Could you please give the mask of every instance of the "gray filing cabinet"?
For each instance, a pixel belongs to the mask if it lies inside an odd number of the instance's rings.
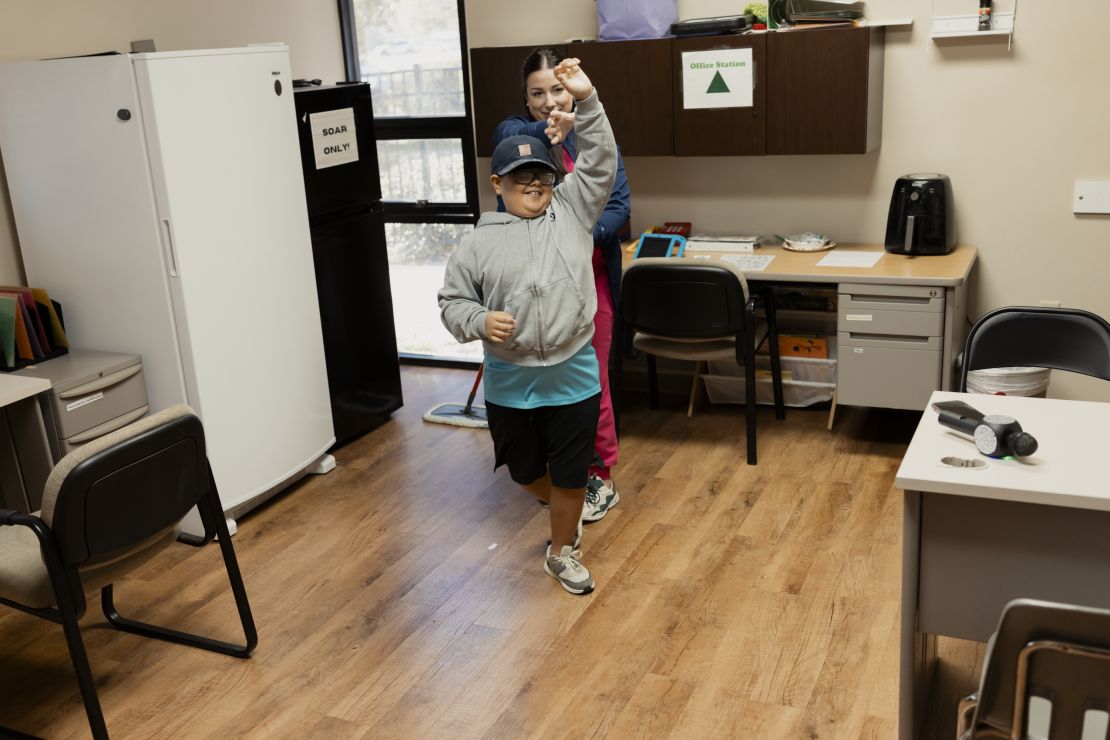
[[[79,446],[122,427],[144,416],[149,411],[148,400],[140,355],[72,349],[68,354],[18,371],[14,374],[45,378],[52,382],[51,394],[43,394],[43,414],[55,461]]]
[[[839,285],[838,308],[838,367],[836,400],[838,404],[914,410],[924,410],[932,392],[941,388],[944,327],[945,289],[939,287],[843,283]]]

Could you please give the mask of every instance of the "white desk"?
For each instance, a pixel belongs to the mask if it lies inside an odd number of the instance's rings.
[[[0,507],[30,512],[41,499],[42,488],[52,468],[52,456],[40,407],[35,396],[51,389],[50,381],[46,379],[23,377],[0,373]]]
[[[1013,598],[1027,597],[1110,608],[1110,440],[1110,404],[936,392],[924,413],[895,479],[904,492],[903,569],[899,712],[899,738],[909,740],[918,736],[931,674],[937,634],[985,642],[994,630],[1004,605]],[[1040,442],[1038,452],[1025,460],[991,460],[980,455],[969,438],[940,425],[931,402],[962,399],[983,412],[1011,415]],[[988,466],[978,469],[949,467],[939,461],[946,456],[985,460]]]

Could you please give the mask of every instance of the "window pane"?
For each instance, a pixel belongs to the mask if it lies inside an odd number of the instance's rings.
[[[447,224],[402,224],[386,223],[386,235],[390,266],[390,278],[399,351],[404,353],[478,359],[482,357],[481,342],[459,344],[441,324],[436,294],[442,286],[446,263],[458,244],[473,228],[469,225]]]
[[[360,69],[364,80],[371,82],[376,116],[465,116],[462,80],[461,57],[457,0],[353,0]]]
[[[462,142],[458,139],[423,139],[419,140],[384,140],[377,143],[380,168],[381,187],[384,200],[412,202],[422,200],[438,203],[465,203],[467,199],[463,165]]]

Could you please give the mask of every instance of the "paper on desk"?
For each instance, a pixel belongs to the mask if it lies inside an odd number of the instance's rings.
[[[767,255],[731,254],[722,256],[721,255],[720,260],[734,264],[738,269],[748,271],[761,271],[765,269],[770,262],[774,259],[774,255]]]
[[[873,268],[885,252],[879,252],[842,250],[829,251],[815,266],[824,267],[840,267]]]

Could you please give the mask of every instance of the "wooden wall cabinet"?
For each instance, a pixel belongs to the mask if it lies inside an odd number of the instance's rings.
[[[580,58],[584,69],[597,88],[623,156],[658,156],[674,154],[674,121],[671,115],[674,85],[671,67],[671,39],[639,41],[571,43],[568,47],[568,56]]]
[[[766,45],[767,34],[713,36],[676,39],[672,42],[672,68],[675,89],[673,113],[675,132],[675,155],[684,156],[759,155],[766,153],[767,118],[765,113],[767,83]],[[683,54],[687,52],[751,47],[753,60],[753,106],[748,108],[685,109],[683,90]]]
[[[598,88],[624,156],[722,156],[778,154],[863,154],[879,146],[881,135],[884,30],[880,28],[850,27],[790,30],[783,32],[640,41],[576,43],[552,46],[560,55],[577,56]],[[494,129],[505,117],[525,112],[520,72],[524,59],[536,46],[472,48],[471,65],[477,155],[490,156]],[[682,53],[722,48],[752,48],[754,84],[752,108],[698,109],[683,108]]]
[[[850,27],[846,28],[804,29],[768,34],[767,59],[767,154],[863,154],[878,147],[881,136],[884,32],[883,28]]]

